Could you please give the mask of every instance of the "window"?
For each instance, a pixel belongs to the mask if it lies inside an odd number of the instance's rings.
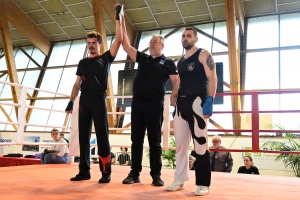
[[[216,38],[226,43],[227,43],[227,35],[226,22],[217,22],[219,23],[215,23],[214,36]],[[213,41],[213,51],[211,52],[227,52],[228,50],[229,49],[225,46],[215,41]]]
[[[68,59],[67,57],[66,65],[77,65],[81,59],[83,59],[85,48],[86,50],[86,43],[85,39],[81,40],[77,40],[72,42],[70,50],[68,54]]]
[[[280,46],[289,46],[300,45],[300,13],[293,13],[295,14],[290,14],[280,15]]]
[[[183,52],[183,49],[181,41],[183,30],[184,32],[184,28],[181,29],[171,35],[167,38],[165,38],[163,53],[166,57],[171,56],[181,56]],[[161,35],[163,36],[167,35],[170,32],[174,30],[175,29],[164,29]],[[149,39],[148,43],[150,41]]]
[[[68,54],[70,49],[71,41],[66,41],[68,42],[63,42],[55,43],[48,63],[48,67],[57,66],[61,66],[65,65],[67,57]]]
[[[33,52],[31,57],[41,66],[43,65],[45,59],[45,55],[37,48],[34,48]],[[35,68],[37,67],[30,59],[29,63],[28,68]]]
[[[278,17],[279,16],[276,15],[272,16],[260,17],[254,18],[250,18],[248,21],[247,45],[248,50],[249,49],[253,49],[264,48],[277,47],[279,46],[278,41],[279,41],[279,37],[278,32],[279,32],[278,25]]]
[[[46,70],[45,74],[43,78],[42,85],[41,83],[40,89],[56,92],[58,88],[59,81],[60,81],[63,69],[61,68],[59,69],[54,69]],[[54,94],[46,92],[43,92],[39,91],[38,96],[39,97],[45,97],[54,96]],[[75,82],[74,80],[73,84]]]
[[[19,49],[18,48],[15,58],[16,68],[19,69],[23,69],[27,68],[28,64],[30,59]],[[24,51],[30,56],[31,56],[33,50],[33,46],[29,46],[31,47],[23,47]]]
[[[280,51],[280,89],[299,88],[300,88],[300,81],[299,77],[300,71],[300,56],[299,58],[300,53],[300,49],[296,50],[288,50]]]
[[[212,39],[209,38],[198,32],[198,41],[196,45],[211,52],[212,48],[211,50],[212,44]],[[206,24],[202,25],[199,25],[195,26],[195,27],[208,34],[212,36],[213,36],[213,24]]]
[[[247,53],[246,65],[245,90],[262,89],[278,89],[279,87],[279,71],[278,73],[279,66],[278,51],[270,51],[266,52],[252,53]]]

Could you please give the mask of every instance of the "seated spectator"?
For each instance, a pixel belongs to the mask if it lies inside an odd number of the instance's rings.
[[[196,158],[191,155],[189,157],[189,169],[191,170],[195,170],[195,168]]]
[[[210,152],[211,166],[211,171],[226,172],[230,172],[232,171],[233,161],[232,156],[230,152],[214,151],[216,152]],[[221,137],[219,136],[213,136],[212,139],[212,146],[208,147],[211,149],[217,149],[215,150],[222,149],[226,149],[225,147],[221,145]]]
[[[112,152],[110,152],[111,164],[115,164],[115,154]],[[110,149],[112,148],[111,146]]]
[[[244,159],[244,166],[239,167],[238,173],[251,174],[255,174],[259,175],[259,171],[257,167],[253,166],[253,164],[254,164],[251,156],[245,156]]]
[[[128,153],[127,155],[128,148],[126,147],[122,147],[120,148],[122,152],[118,157],[118,160],[120,165],[128,165],[130,160],[130,157]]]
[[[41,160],[42,164],[60,164],[69,163],[69,152],[68,145],[53,145],[52,150],[50,150],[44,149],[46,150],[42,153],[41,154]],[[54,140],[55,143],[63,143],[67,144],[67,143],[64,139],[60,137],[59,132],[57,129],[53,129],[51,132],[51,136]]]
[[[69,141],[65,138],[64,138],[64,134],[62,133],[60,133],[60,137],[64,139],[67,143],[69,143]]]

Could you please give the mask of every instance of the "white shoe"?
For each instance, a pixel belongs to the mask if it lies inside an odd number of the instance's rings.
[[[198,186],[197,190],[195,191],[195,195],[199,196],[203,196],[208,194],[209,192],[209,187],[205,186],[200,186],[202,185]]]
[[[180,181],[174,181],[172,184],[166,187],[166,190],[171,191],[178,191],[176,190],[184,189],[184,183]]]

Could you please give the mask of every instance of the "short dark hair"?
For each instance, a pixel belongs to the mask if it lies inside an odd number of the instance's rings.
[[[60,136],[64,136],[64,134],[62,133],[60,133]]]
[[[86,39],[89,38],[96,38],[99,44],[103,43],[102,42],[102,37],[100,33],[95,31],[91,31],[86,34]]]
[[[128,148],[126,147],[120,147],[121,152],[122,150],[122,148],[125,148],[126,153],[128,150]]]
[[[185,30],[192,30],[194,34],[195,37],[197,37],[197,30],[193,27],[186,27]]]

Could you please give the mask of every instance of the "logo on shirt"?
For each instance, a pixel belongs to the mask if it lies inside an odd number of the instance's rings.
[[[104,62],[100,57],[97,61],[100,67],[103,68],[104,68],[103,62],[104,64]]]
[[[189,63],[187,67],[188,71],[193,71],[194,67],[194,62],[190,63]]]
[[[164,58],[163,60],[162,58],[159,63],[162,64],[166,63],[165,62]]]

